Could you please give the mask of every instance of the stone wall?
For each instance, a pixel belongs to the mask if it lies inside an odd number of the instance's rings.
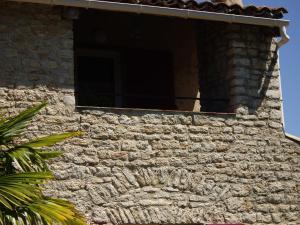
[[[52,182],[47,189],[46,194],[71,200],[88,217],[91,224],[96,224],[100,221],[116,224],[190,224],[209,222],[232,223],[237,222],[259,225],[265,224],[296,225],[300,223],[299,214],[299,145],[285,138],[281,124],[280,94],[278,82],[279,76],[278,65],[270,66],[274,55],[275,46],[269,35],[261,35],[262,28],[232,25],[227,27],[230,40],[232,58],[230,64],[232,78],[230,84],[236,114],[211,114],[132,110],[100,109],[79,111],[74,109],[72,21],[62,20],[59,9],[42,6],[1,3],[0,12],[0,103],[3,111],[13,114],[26,107],[46,99],[50,104],[35,120],[29,131],[28,138],[51,133],[82,129],[85,135],[71,140],[59,147],[66,152],[64,156],[51,164],[59,181]]]
[[[199,67],[200,89],[202,101],[201,102],[201,109],[205,112],[236,112],[244,109],[246,114],[253,114],[273,110],[278,116],[281,104],[280,99],[278,57],[274,37],[278,31],[271,28],[263,27],[233,25],[220,22],[204,22],[199,24],[198,29],[198,43]]]

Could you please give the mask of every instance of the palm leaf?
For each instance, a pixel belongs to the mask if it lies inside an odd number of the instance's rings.
[[[41,109],[46,106],[45,102],[38,105],[29,108],[23,111],[16,116],[7,118],[0,123],[0,145],[2,144],[6,144],[12,140],[15,137],[21,134],[23,131],[28,125],[30,121],[40,110]]]
[[[28,203],[34,199],[41,197],[41,192],[40,188],[36,185],[44,183],[45,181],[53,178],[52,172],[45,172],[39,173],[35,172],[33,173],[22,173],[4,176],[0,176],[0,205],[12,209],[17,206],[21,206],[23,204]]]
[[[42,200],[38,199],[34,200],[25,207],[24,206],[15,208],[14,210],[5,210],[6,217],[3,218],[3,214],[0,214],[0,224],[10,225],[11,224],[18,224],[39,225],[43,224],[48,225],[54,224],[69,225],[86,225],[85,219],[77,212],[72,204],[66,201],[57,199],[46,198]],[[20,221],[17,223],[14,221]]]
[[[13,141],[23,133],[31,120],[46,103],[42,103],[23,111],[19,115],[5,119],[0,118],[0,225],[87,225],[82,216],[77,212],[73,204],[63,200],[53,199],[45,197],[42,193],[42,184],[49,179],[53,179],[53,174],[49,171],[46,160],[62,155],[60,151],[46,151],[41,148],[51,146],[68,138],[76,136],[81,132],[74,132],[48,136],[33,140],[21,145],[15,145]]]
[[[42,159],[46,160],[58,157],[62,155],[63,153],[59,151],[37,151],[37,153]]]
[[[52,135],[36,139],[37,140],[33,140],[23,145],[24,146],[32,148],[39,148],[49,146],[51,146],[57,143],[65,140],[65,139],[80,135],[81,135],[81,132],[77,131],[78,132],[72,132],[60,134]]]
[[[57,157],[61,155],[62,153],[58,151],[44,151],[39,148],[43,147],[51,146],[68,138],[80,135],[82,132],[70,132],[68,133],[59,134],[55,135],[52,135],[32,140],[27,143],[15,147],[5,152],[5,168],[8,168],[10,172],[14,169],[13,164],[20,170],[23,172],[32,171],[49,171],[47,164],[45,160]]]
[[[25,147],[17,147],[15,148],[10,150],[5,153],[6,160],[5,161],[5,168],[10,168],[13,166],[12,163],[14,163],[14,169],[15,168],[23,172],[42,171],[47,171],[49,170],[47,165],[45,161],[37,150],[31,148]]]
[[[6,210],[5,213],[6,215],[3,219],[3,214],[0,214],[0,224],[11,225],[18,224],[39,225],[43,224],[48,225],[56,224],[65,225],[86,225],[85,219],[79,214],[77,212],[72,204],[66,201],[55,199],[48,198],[42,200],[38,199],[29,204],[24,207],[19,207],[14,210]]]
[[[46,151],[38,150],[42,147],[45,147],[53,145],[66,139],[72,137],[77,136],[81,134],[81,132],[69,132],[71,133],[66,133],[48,136],[36,139],[24,144],[15,147],[11,149],[5,153],[6,157],[5,163],[5,167],[10,169],[11,172],[12,168],[12,163],[14,163],[17,168],[23,172],[30,171],[48,171],[48,167],[45,160],[60,156],[63,153],[56,151]]]

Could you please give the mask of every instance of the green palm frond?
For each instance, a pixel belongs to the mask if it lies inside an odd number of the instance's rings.
[[[42,194],[40,188],[36,185],[44,183],[45,181],[53,178],[52,172],[43,172],[39,173],[33,172],[35,173],[22,173],[4,176],[0,176],[0,205],[4,206],[11,210],[15,207],[19,207],[25,204],[30,203],[33,199],[40,198]]]
[[[47,171],[49,170],[46,162],[44,158],[43,153],[34,149],[26,147],[20,147],[18,146],[5,153],[6,161],[5,159],[5,164],[9,164],[4,167],[10,170],[7,171],[10,171],[15,169],[19,170],[23,172],[28,171]],[[12,167],[11,162],[15,163],[14,164],[12,169],[11,165]]]
[[[30,141],[28,143],[21,145],[24,146],[32,148],[39,148],[49,146],[51,146],[62,141],[63,141],[68,138],[74,137],[82,134],[78,130],[77,132],[73,132],[58,134],[48,136],[40,138]]]
[[[23,111],[16,116],[5,119],[0,123],[0,145],[9,143],[14,137],[16,137],[21,134],[28,125],[31,120],[42,108],[46,106],[45,102],[38,105],[29,108]]]
[[[46,161],[46,160],[60,156],[62,153],[58,151],[45,151],[41,150],[42,147],[46,147],[51,146],[68,138],[80,135],[80,132],[69,132],[71,133],[66,133],[48,136],[36,139],[15,147],[4,153],[6,158],[5,163],[10,165],[12,161],[18,169],[23,172],[28,171],[47,171],[48,167]],[[14,170],[9,165],[5,165],[10,170],[8,171]]]
[[[86,221],[77,211],[72,204],[67,201],[45,197],[42,192],[42,184],[50,179],[54,178],[48,167],[46,160],[62,155],[60,151],[45,150],[44,147],[48,147],[56,144],[68,138],[80,135],[80,132],[75,132],[52,135],[32,140],[22,144],[16,145],[14,141],[17,138],[23,133],[31,120],[42,108],[46,106],[45,102],[28,109],[13,117],[5,118],[0,118],[0,225],[86,225]]]
[[[39,212],[41,211],[45,213],[38,214],[43,218],[43,219],[49,222],[53,221],[58,222],[63,221],[63,225],[83,225],[87,224],[85,223],[83,218],[80,214],[76,213],[74,206],[68,202],[63,200],[57,199],[52,199],[50,198],[45,200],[37,201],[29,205],[28,208],[32,210],[32,212]]]
[[[44,224],[47,225],[57,224],[66,225],[86,225],[84,218],[80,215],[75,213],[76,211],[73,205],[65,201],[61,200],[48,198],[42,200],[38,199],[29,204],[24,207],[17,207],[18,213],[12,210],[6,210],[4,215],[0,216],[0,224],[10,225],[11,224],[26,224],[35,225],[33,224],[40,225]],[[15,223],[16,220],[19,223]]]
[[[59,151],[36,151],[39,156],[44,160],[47,160],[61,156],[63,153]]]

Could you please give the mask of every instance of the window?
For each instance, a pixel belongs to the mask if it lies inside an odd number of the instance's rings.
[[[224,96],[218,85],[224,86],[223,80],[218,79],[219,70],[213,66],[209,70],[205,67],[214,56],[214,51],[207,53],[208,48],[199,48],[199,41],[205,38],[199,38],[199,24],[195,21],[172,18],[98,11],[94,10],[81,10],[79,19],[74,21],[74,36],[76,99],[77,106],[89,106],[110,107],[194,111],[207,111],[211,110],[218,111],[227,110],[227,102],[220,104],[211,104],[211,101],[220,101],[214,97]],[[211,44],[207,43],[206,45],[215,48]],[[218,95],[215,94],[218,88]]]

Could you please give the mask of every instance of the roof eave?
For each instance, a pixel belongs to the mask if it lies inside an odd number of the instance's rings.
[[[175,17],[189,19],[193,19],[214,21],[218,21],[222,22],[243,24],[264,26],[273,27],[284,27],[289,25],[289,20],[267,18],[250,16],[239,15],[220,13],[194,10],[173,8],[154,6],[135,4],[113,2],[93,0],[8,0],[11,1],[33,3],[67,6],[71,7],[86,8],[113,11],[124,12],[128,12],[132,13],[154,15]]]
[[[296,136],[285,132],[285,134],[286,138],[287,138],[300,144],[300,137],[298,137]]]

